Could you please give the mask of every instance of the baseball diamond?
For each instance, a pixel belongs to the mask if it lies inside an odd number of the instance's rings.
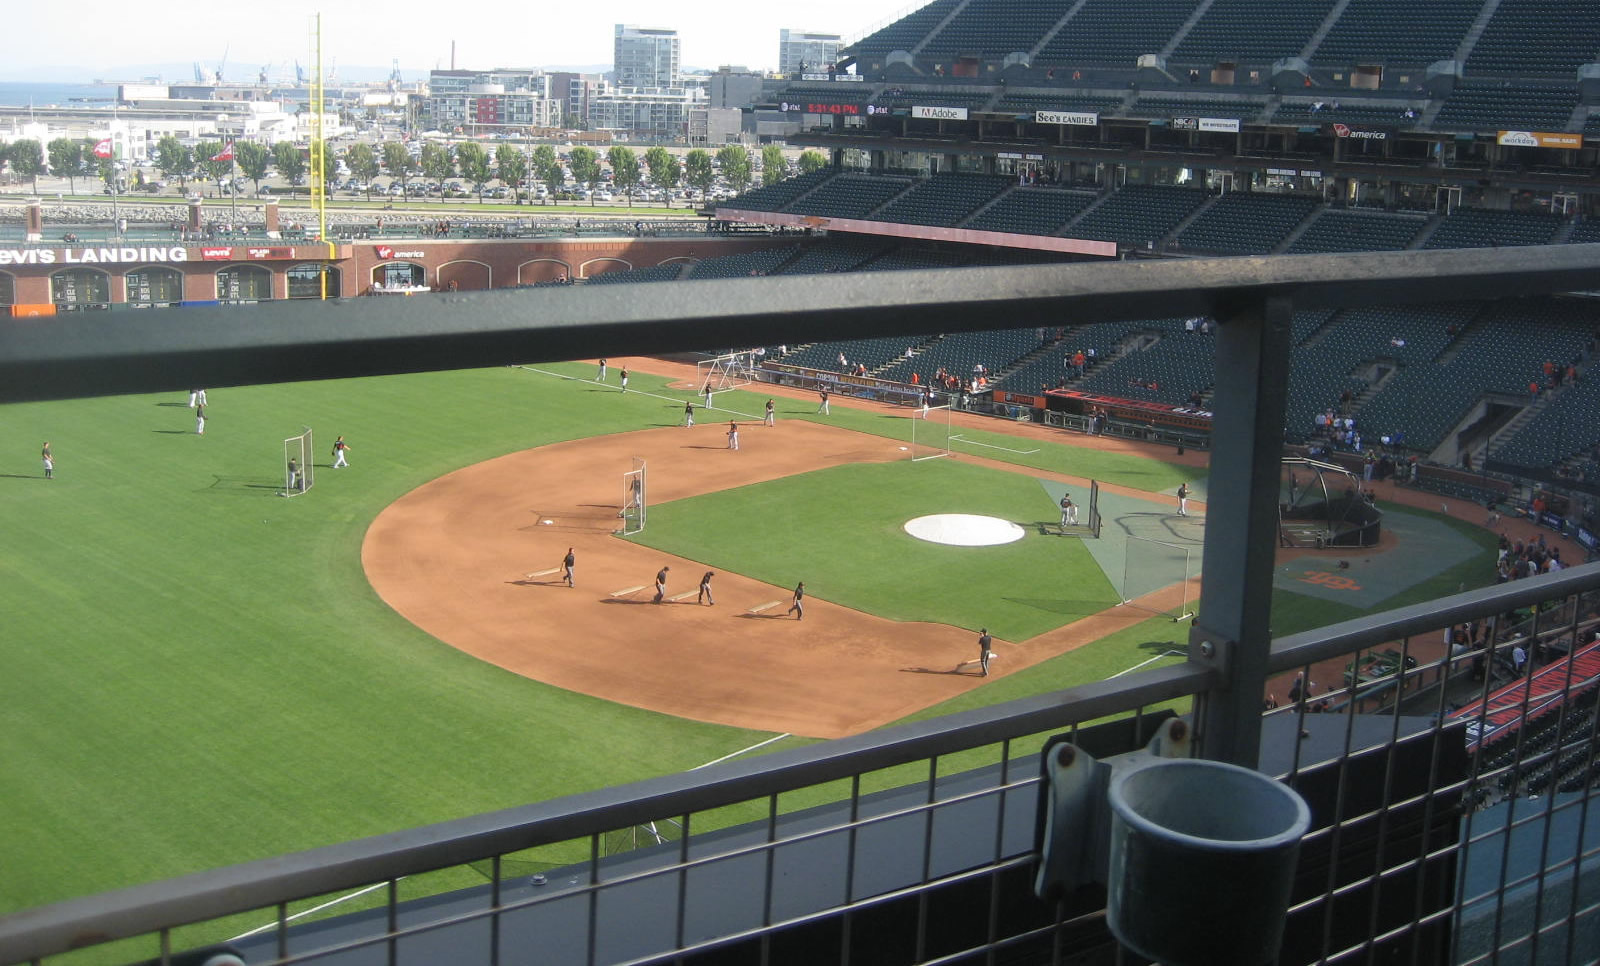
[[[904,409],[837,396],[824,417],[812,392],[778,387],[719,392],[716,404],[747,423],[739,453],[681,429],[682,404],[699,390],[693,368],[646,358],[614,358],[634,373],[628,394],[595,382],[592,362],[211,390],[215,424],[197,438],[182,393],[7,406],[0,449],[23,460],[0,492],[14,548],[4,556],[9,641],[0,682],[32,682],[7,692],[3,749],[13,815],[0,836],[12,875],[0,878],[0,912],[156,878],[685,769],[780,735],[824,737],[1098,680],[1182,648],[1184,627],[1147,619],[1150,612],[1013,588],[1005,605],[1049,620],[1047,631],[996,637],[1007,658],[986,678],[950,672],[969,656],[976,626],[1005,627],[987,613],[892,622],[880,602],[856,604],[825,566],[789,573],[782,563],[791,536],[805,528],[842,558],[866,538],[824,518],[716,519],[742,553],[771,552],[745,569],[646,544],[681,524],[676,506],[805,482],[815,472],[856,475],[898,470],[1011,474],[1033,493],[1026,516],[959,503],[927,512],[984,512],[1030,526],[1059,516],[1049,489],[1102,480],[1108,508],[1103,540],[1048,538],[1054,548],[1086,545],[1102,573],[1121,572],[1116,535],[1167,509],[1178,482],[1195,486],[1188,527],[1202,523],[1204,453],[1159,457],[1143,444],[955,413],[961,436],[990,446],[951,445],[953,458],[911,465]],[[285,424],[334,428],[362,441],[362,461],[295,500],[281,500]],[[652,519],[638,540],[618,539],[618,478],[640,457],[650,459]],[[648,579],[667,563],[685,579],[716,569],[718,607],[649,606]],[[1487,550],[1415,588],[1422,595],[1493,573]],[[1357,613],[1334,601],[1286,592],[1274,610],[1317,609],[1317,624]],[[1044,537],[995,548],[939,548],[902,534],[908,515],[885,514],[882,527],[931,552],[1018,553]],[[571,546],[582,567],[575,590],[546,571]],[[72,788],[74,803],[115,802],[113,812],[21,793],[20,788]],[[67,468],[45,487],[36,457],[44,438]],[[806,620],[783,619],[797,580],[808,587]],[[759,425],[767,397],[778,405],[776,426]],[[1402,503],[1414,493],[1385,485],[1380,497]],[[1476,529],[1482,516],[1463,503],[1458,514]],[[260,748],[293,746],[294,754],[262,757]],[[406,794],[372,796],[369,791],[404,784]],[[262,797],[261,787],[315,791]],[[65,711],[64,694],[94,694]],[[1367,579],[1360,559],[1348,576]]]

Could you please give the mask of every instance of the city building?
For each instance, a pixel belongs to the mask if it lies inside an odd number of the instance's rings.
[[[564,114],[561,127],[582,127],[588,124],[591,95],[605,87],[604,75],[588,74],[565,71],[555,71],[548,74],[552,95],[562,101]]]
[[[762,75],[743,66],[723,66],[707,77],[707,88],[710,107],[748,109],[760,101],[765,79]]]
[[[639,27],[635,25],[617,24],[615,28],[613,83],[620,88],[671,88],[677,86],[680,69],[680,40],[676,30]]]
[[[714,149],[740,140],[744,112],[736,108],[718,107],[699,107],[689,110],[688,137],[690,145]]]
[[[513,128],[546,127],[559,126],[562,115],[561,100],[552,93],[551,77],[539,70],[498,68],[490,71],[455,70],[435,70],[430,73],[430,92],[424,106],[431,125],[442,130],[459,130],[483,133]]]
[[[704,93],[699,88],[613,88],[596,93],[590,100],[589,126],[592,130],[610,132],[618,138],[630,140],[681,142],[688,138],[690,111],[705,106]]]
[[[835,63],[842,45],[842,37],[836,33],[828,33],[782,28],[779,32],[779,45],[778,72],[786,76],[807,72],[823,72]]]

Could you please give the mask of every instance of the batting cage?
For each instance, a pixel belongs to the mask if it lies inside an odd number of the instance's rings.
[[[1306,458],[1291,457],[1282,460],[1279,501],[1279,534],[1281,547],[1368,547],[1377,545],[1380,539],[1382,513],[1365,495],[1360,477],[1340,466]]]
[[[314,467],[312,459],[314,451],[313,431],[306,427],[301,433],[283,440],[281,466],[284,484],[283,495],[293,497],[310,490],[314,482]]]
[[[623,474],[623,495],[620,516],[622,521],[621,534],[628,535],[640,532],[645,528],[648,502],[647,497],[647,485],[646,460],[633,457],[631,469]]]

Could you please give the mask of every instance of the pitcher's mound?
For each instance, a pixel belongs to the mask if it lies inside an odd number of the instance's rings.
[[[1026,534],[1022,527],[1012,522],[993,517],[967,514],[936,514],[911,519],[904,524],[905,531],[915,537],[925,541],[954,546],[989,546],[1007,544],[1021,539]]]

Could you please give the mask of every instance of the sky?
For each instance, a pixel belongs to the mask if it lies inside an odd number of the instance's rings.
[[[166,66],[165,80],[189,80],[188,66],[197,59],[213,70],[226,54],[225,80],[253,81],[263,65],[269,65],[269,80],[292,73],[293,62],[310,63],[312,15],[321,12],[324,63],[387,69],[397,57],[407,76],[450,66],[452,40],[458,68],[611,65],[614,23],[679,30],[683,66],[711,68],[727,64],[775,70],[779,28],[834,32],[850,41],[922,5],[914,0],[810,0],[803,4],[613,0],[595,4],[539,0],[478,0],[458,7],[440,2],[339,0],[271,0],[263,4],[163,0],[150,6],[103,0],[74,0],[63,3],[28,2],[9,5],[4,17],[11,42],[0,70],[0,80],[137,80],[144,70],[128,76],[127,69]],[[173,76],[172,64],[184,67],[182,76]]]

